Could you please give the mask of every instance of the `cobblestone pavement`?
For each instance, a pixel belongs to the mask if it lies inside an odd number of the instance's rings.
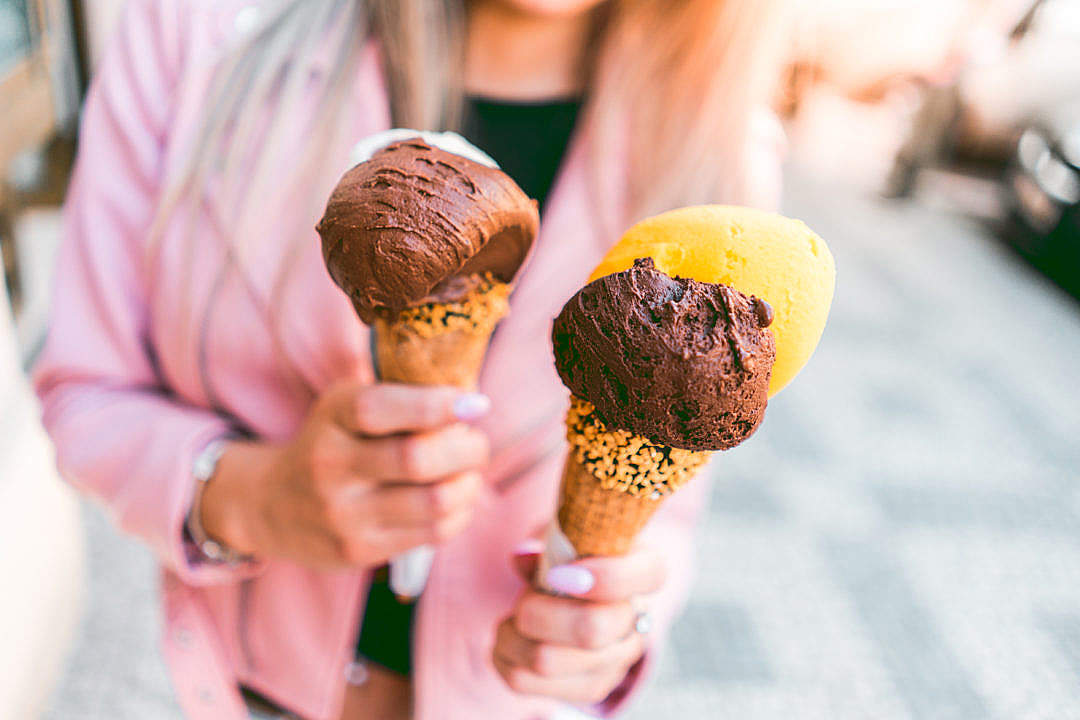
[[[957,720],[1080,719],[1080,375],[1080,306],[1033,276],[968,220],[909,204],[892,204],[802,183],[789,196],[786,212],[803,218],[831,243],[840,273],[832,318],[817,354],[798,381],[776,398],[757,437],[715,462],[716,481],[709,520],[700,530],[699,582],[655,681],[630,715],[634,718]],[[98,511],[87,509],[92,554],[90,608],[78,649],[47,718],[146,719],[178,716],[157,650],[151,560],[140,548],[110,531]]]

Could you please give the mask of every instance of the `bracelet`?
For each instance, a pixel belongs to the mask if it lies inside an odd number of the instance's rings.
[[[206,486],[216,473],[219,462],[231,437],[223,437],[211,441],[196,457],[192,466],[192,475],[196,482],[191,505],[185,523],[185,529],[195,547],[206,560],[216,563],[234,565],[250,561],[251,557],[239,553],[208,536],[201,524],[201,501]]]

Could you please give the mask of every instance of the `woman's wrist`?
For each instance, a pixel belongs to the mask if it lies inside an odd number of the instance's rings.
[[[259,443],[239,441],[229,441],[219,459],[214,474],[205,484],[198,509],[201,527],[207,536],[235,553],[247,556],[255,556],[260,554],[258,545],[254,538],[257,534],[254,528],[257,522],[258,492],[261,488],[257,478],[265,478],[275,450],[270,446]]]

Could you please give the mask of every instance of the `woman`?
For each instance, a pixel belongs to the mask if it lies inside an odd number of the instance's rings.
[[[611,713],[637,685],[687,588],[690,533],[706,484],[698,481],[662,508],[642,545],[664,549],[552,569],[548,578],[566,597],[543,596],[529,585],[537,532],[551,517],[560,465],[565,394],[553,370],[549,343],[550,321],[629,220],[670,206],[716,200],[770,205],[776,196],[776,135],[755,131],[754,109],[769,91],[768,3],[755,1],[543,0],[409,1],[295,0],[246,6],[221,1],[133,0],[87,100],[58,276],[52,331],[35,376],[63,471],[75,484],[107,502],[120,526],[147,541],[162,563],[166,654],[184,712],[198,718],[245,718],[249,706],[309,718],[550,718],[567,704]],[[544,204],[541,237],[490,350],[479,394],[378,384],[373,377],[366,330],[324,271],[313,226],[357,139],[392,126],[462,129]],[[388,601],[378,568],[401,550],[430,541],[440,546],[426,591],[414,613]],[[654,627],[649,635],[642,609],[646,595]]]

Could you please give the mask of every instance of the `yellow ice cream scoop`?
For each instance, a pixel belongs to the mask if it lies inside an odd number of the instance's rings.
[[[702,282],[721,283],[768,301],[776,314],[770,329],[775,337],[776,357],[768,390],[772,397],[799,372],[811,356],[823,332],[831,304],[835,282],[834,260],[825,242],[801,221],[754,209],[732,206],[710,205],[677,209],[642,221],[630,228],[593,271],[590,280],[628,269],[638,257],[651,257],[661,272]]]

